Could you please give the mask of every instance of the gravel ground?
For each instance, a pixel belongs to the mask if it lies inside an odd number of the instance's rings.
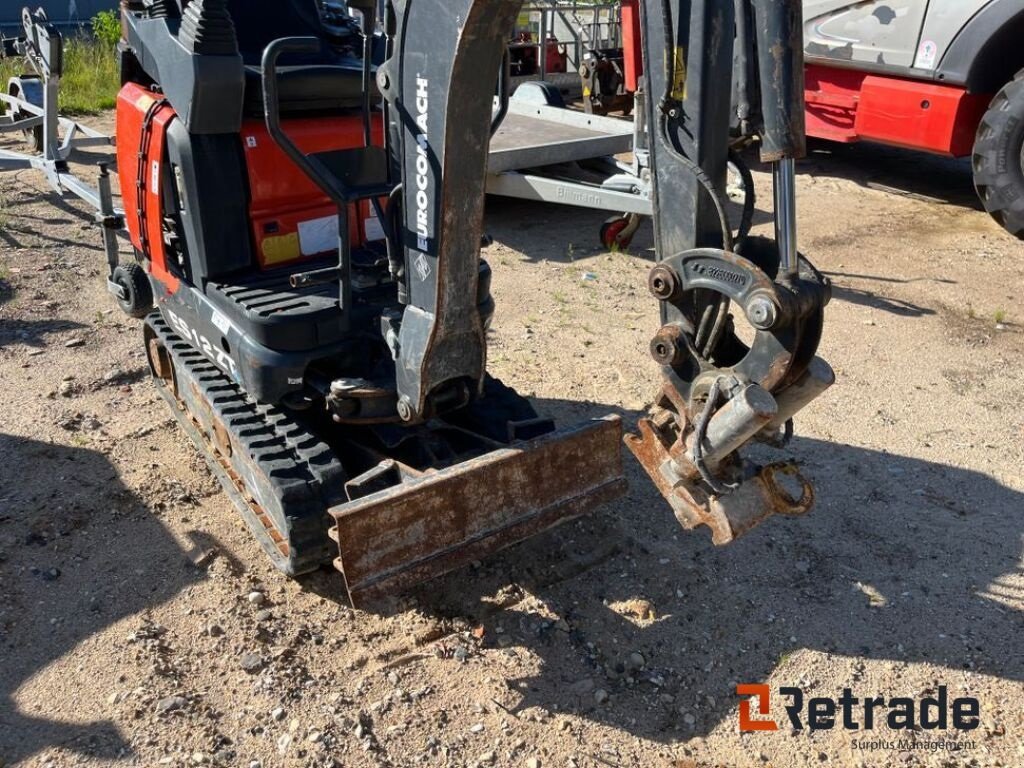
[[[1023,766],[1024,490],[1024,341],[1019,304],[1024,254],[975,204],[966,165],[891,150],[855,147],[817,150],[799,167],[802,249],[836,282],[822,353],[836,368],[840,383],[803,415],[789,450],[817,485],[819,504],[806,518],[771,520],[729,548],[713,549],[705,534],[684,534],[635,462],[628,458],[629,496],[576,523],[365,611],[347,607],[338,577],[327,572],[293,583],[274,572],[148,381],[138,323],[120,315],[103,289],[103,253],[82,206],[55,200],[31,171],[0,176],[3,203],[0,260],[0,688],[0,766],[524,766],[531,768],[862,765]],[[651,263],[649,224],[628,253],[608,254],[595,247],[600,214],[493,199],[487,210],[497,312],[491,350],[491,369],[565,423],[613,412],[635,421],[657,386],[646,348],[658,317],[644,286]],[[981,728],[942,737],[971,739],[970,748],[949,752],[856,749],[847,730],[739,734],[737,683],[799,686],[810,696],[923,696],[941,687],[981,702]],[[870,737],[895,742],[902,735],[879,726]],[[766,173],[757,172],[761,200],[769,199]],[[758,232],[771,226],[761,206]]]

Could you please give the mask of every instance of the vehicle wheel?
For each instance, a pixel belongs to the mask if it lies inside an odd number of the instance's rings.
[[[603,246],[610,251],[620,251],[628,248],[640,224],[640,216],[635,214],[624,214],[610,218],[604,222],[600,229],[600,239]]]
[[[153,310],[153,297],[152,290],[148,277],[142,267],[137,263],[130,263],[116,267],[112,277],[113,282],[123,289],[125,293],[124,298],[117,298],[118,305],[129,316],[139,319],[143,318]]]
[[[1019,238],[1024,239],[1024,69],[994,97],[982,119],[976,137],[972,160],[975,188],[986,210],[1009,232]]]
[[[23,130],[22,133],[33,152],[40,153],[43,151],[43,128],[41,125],[30,129]],[[16,98],[20,97],[21,93],[19,88],[16,84],[12,83],[9,88],[9,95]],[[29,114],[18,110],[13,113],[12,118],[16,121],[30,117]]]

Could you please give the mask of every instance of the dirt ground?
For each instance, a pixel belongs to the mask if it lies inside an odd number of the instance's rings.
[[[630,494],[589,517],[367,611],[347,608],[338,576],[327,571],[295,583],[275,573],[147,379],[138,323],[121,315],[103,290],[103,253],[82,205],[57,201],[31,171],[0,176],[3,199],[0,268],[0,766],[519,766],[549,768],[764,766],[1024,766],[1024,476],[1024,338],[1020,305],[1024,250],[977,208],[967,165],[892,150],[819,147],[799,168],[802,248],[836,283],[821,354],[838,370],[839,383],[797,421],[797,437],[787,450],[816,482],[819,504],[805,519],[773,519],[728,549],[714,549],[705,534],[684,534],[635,461],[626,457]],[[633,423],[658,384],[646,347],[657,326],[657,308],[644,287],[652,259],[649,224],[628,253],[609,254],[596,247],[599,213],[492,199],[487,212],[497,310],[490,368],[565,423],[616,412]],[[900,732],[797,731],[739,734],[737,683],[801,687],[808,696],[926,696],[939,689],[981,700],[981,728],[958,735],[974,743],[956,752],[899,749]],[[854,743],[865,736],[889,742],[867,751]],[[770,200],[765,172],[756,173],[762,200]],[[771,226],[759,202],[759,231]]]

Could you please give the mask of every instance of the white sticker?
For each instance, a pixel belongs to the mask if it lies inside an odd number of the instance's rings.
[[[421,281],[424,282],[428,279],[431,274],[431,268],[429,263],[423,253],[420,253],[415,261],[415,267]]]
[[[921,43],[914,66],[915,68],[924,69],[933,69],[935,66],[938,48],[934,41],[926,40]]]
[[[376,241],[385,239],[385,234],[382,225],[375,215],[368,218],[364,219],[364,227],[365,237],[367,241]]]
[[[298,223],[298,230],[301,255],[308,256],[337,250],[339,245],[339,231],[338,216],[334,215]]]
[[[246,136],[246,146],[249,148],[257,148],[257,140],[255,136]]]
[[[153,161],[151,165],[151,169],[150,190],[153,195],[158,194],[159,190],[159,182],[160,170],[158,161]]]
[[[228,333],[230,326],[229,320],[218,311],[214,310],[211,319],[212,324],[220,330],[224,334]]]

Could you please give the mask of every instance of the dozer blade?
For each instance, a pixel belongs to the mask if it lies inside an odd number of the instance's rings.
[[[329,509],[336,525],[330,536],[338,542],[339,556],[334,564],[344,575],[352,603],[394,592],[428,580],[542,532],[623,494],[626,487],[621,458],[621,425],[618,417],[611,416],[488,453],[436,472],[430,472],[390,488]]]

